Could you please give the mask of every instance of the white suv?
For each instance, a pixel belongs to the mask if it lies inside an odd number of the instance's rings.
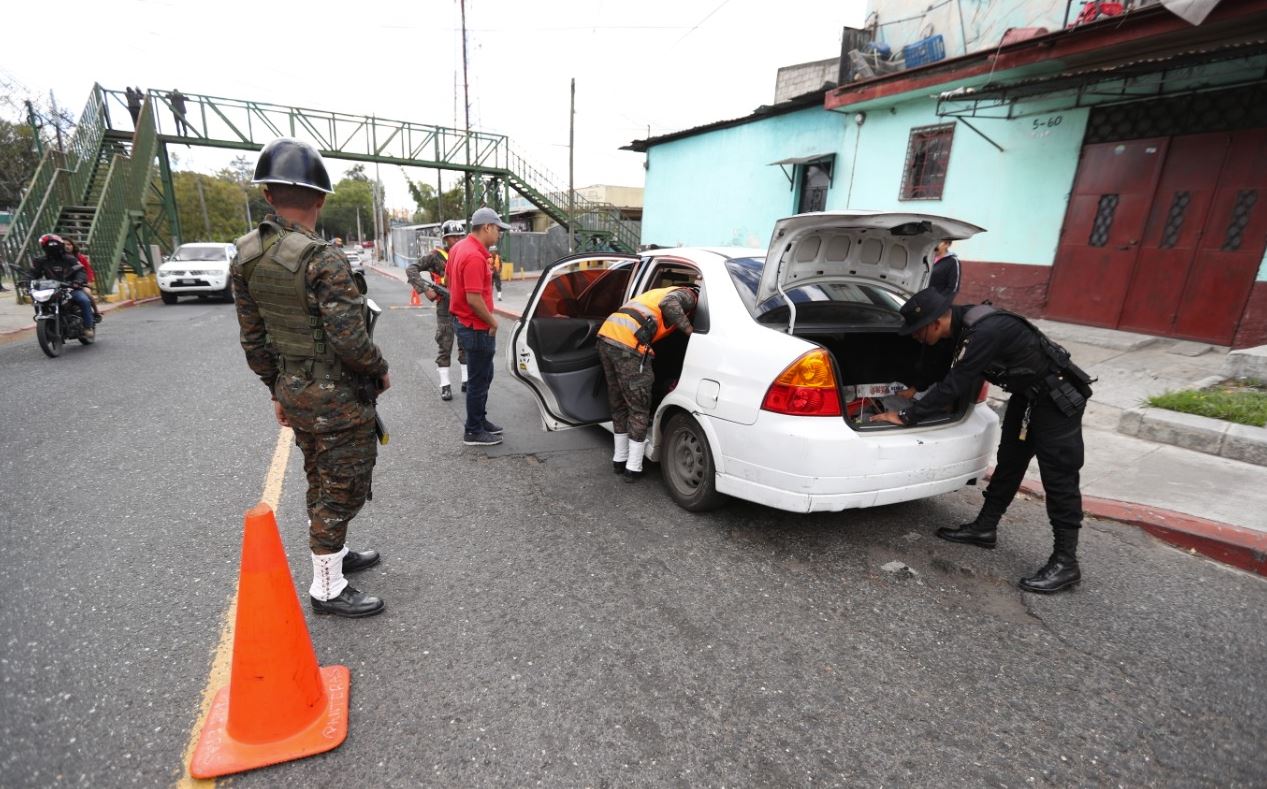
[[[190,243],[179,246],[173,256],[160,267],[157,274],[159,290],[164,304],[176,304],[180,295],[196,295],[203,299],[212,296],[232,301],[232,287],[229,275],[229,266],[236,254],[236,247],[230,243]]]

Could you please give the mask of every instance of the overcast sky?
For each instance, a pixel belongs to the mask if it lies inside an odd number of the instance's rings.
[[[642,155],[618,149],[632,140],[744,115],[772,101],[777,67],[838,56],[841,27],[861,25],[864,0],[677,0],[532,2],[466,0],[472,128],[509,135],[513,151],[566,179],[569,79],[576,77],[576,184],[642,185]],[[110,89],[133,85],[439,124],[461,126],[461,24],[457,0],[375,0],[293,3],[225,0],[209,3],[175,0],[72,0],[55,4],[57,19],[50,19],[48,3],[8,3],[0,73],[36,94],[54,90],[59,102],[80,110],[95,80]],[[215,170],[234,155],[217,150],[176,148],[181,168]],[[397,169],[382,168],[390,207],[413,206]],[[434,185],[435,171],[413,170],[412,177]],[[336,180],[347,165],[333,161]]]

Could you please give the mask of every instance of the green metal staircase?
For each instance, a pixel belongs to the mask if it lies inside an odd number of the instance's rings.
[[[66,151],[47,150],[39,165],[2,245],[7,262],[25,271],[40,253],[37,239],[51,231],[72,239],[91,258],[97,277],[95,288],[103,295],[111,292],[123,264],[140,274],[154,269],[148,249],[151,239],[144,231],[144,200],[153,172],[158,140],[152,107],[145,101],[134,132],[123,139],[109,129],[105,90],[95,85]]]

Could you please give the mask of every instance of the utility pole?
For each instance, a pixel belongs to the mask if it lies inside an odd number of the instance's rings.
[[[357,219],[357,241],[358,247],[363,243],[363,239],[360,208],[358,204],[356,217]]]
[[[465,0],[460,0],[462,36],[463,78],[463,86],[465,117],[465,162],[468,168],[464,174],[464,208],[465,216],[469,217],[472,212],[471,185],[471,174],[469,169],[471,164],[470,139],[470,112],[467,43],[467,33],[465,7]]]
[[[49,90],[50,102],[53,120],[53,124],[55,128],[58,145],[58,149],[65,152],[65,148],[63,138],[60,122],[60,118],[52,89]]]
[[[205,198],[202,181],[202,174],[200,173],[195,175],[196,181],[196,185],[202,212],[206,234],[205,239],[211,241],[211,228]]]
[[[248,190],[244,190],[244,201],[247,225],[247,233],[251,232],[254,226],[250,205],[250,196]]]
[[[574,253],[576,224],[575,219],[574,157],[574,129],[575,107],[575,78],[572,78],[570,92],[569,146],[568,210],[568,248],[569,254]]]
[[[38,118],[32,103],[28,98],[25,103],[28,113],[28,121],[32,131],[32,135],[36,150],[38,156],[42,157],[44,152],[40,131],[41,127],[38,121]]]

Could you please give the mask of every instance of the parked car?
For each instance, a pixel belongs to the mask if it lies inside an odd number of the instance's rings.
[[[984,404],[986,387],[939,418],[910,428],[870,422],[869,415],[900,406],[892,394],[910,381],[936,381],[950,368],[951,347],[926,348],[899,333],[901,303],[927,283],[935,244],[942,238],[966,239],[982,229],[960,221],[923,214],[850,211],[803,214],[777,222],[769,250],[731,248],[658,249],[638,256],[596,252],[565,258],[545,269],[508,344],[509,373],[532,390],[548,431],[610,422],[605,385],[596,349],[596,333],[608,315],[637,293],[678,283],[699,283],[701,295],[690,338],[675,332],[655,345],[653,407],[646,457],[659,463],[668,492],[677,504],[692,511],[714,508],[730,496],[789,511],[834,511],[910,500],[952,491],[983,477],[997,443],[998,417]]]
[[[229,275],[229,266],[236,253],[236,247],[230,243],[190,243],[179,246],[171,257],[161,265],[157,273],[158,285],[164,304],[175,304],[181,295],[196,295],[202,298],[214,297],[232,301],[232,287]]]
[[[367,291],[367,284],[364,271],[364,262],[359,250],[354,247],[346,247],[343,251],[348,259],[353,272],[353,277],[363,293]]]

